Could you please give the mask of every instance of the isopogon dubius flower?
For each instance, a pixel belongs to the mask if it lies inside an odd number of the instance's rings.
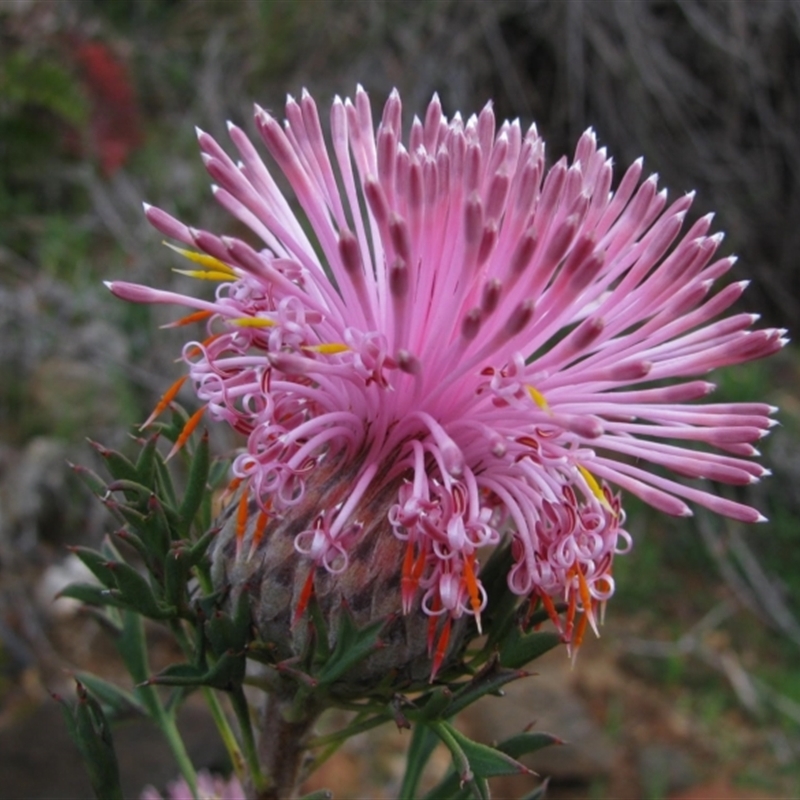
[[[690,516],[690,502],[739,520],[761,521],[757,510],[661,474],[661,466],[681,476],[748,485],[767,471],[749,459],[771,424],[772,407],[759,403],[697,403],[715,388],[696,376],[774,353],[785,343],[784,330],[751,330],[756,314],[721,316],[744,291],[745,281],[711,289],[733,266],[734,257],[715,258],[723,236],[710,233],[711,214],[682,232],[692,193],[669,204],[654,175],[642,181],[642,161],[635,161],[613,190],[613,164],[590,129],[580,138],[574,156],[546,169],[544,143],[533,126],[524,133],[517,120],[497,127],[491,104],[465,122],[459,114],[448,120],[435,96],[422,120],[415,118],[404,141],[399,93],[391,93],[375,130],[367,94],[359,86],[354,101],[334,99],[327,145],[316,106],[309,94],[287,101],[284,125],[257,107],[256,128],[303,211],[297,214],[243,130],[228,125],[238,162],[206,132],[197,134],[216,200],[261,241],[259,245],[189,227],[158,208],[146,206],[146,217],[160,232],[192,250],[179,250],[198,265],[190,274],[219,282],[213,301],[116,281],[108,285],[115,295],[132,301],[184,305],[196,311],[187,320],[205,319],[207,338],[187,343],[182,356],[206,417],[226,422],[248,438],[232,467],[243,492],[238,524],[240,541],[252,508],[259,515],[238,558],[254,554],[269,520],[291,518],[316,474],[341,473],[348,480],[292,528],[295,552],[308,562],[308,575],[294,615],[302,614],[317,572],[346,577],[375,507],[386,515],[382,535],[399,553],[401,606],[440,619],[439,660],[451,621],[471,614],[478,622],[487,600],[480,576],[481,552],[511,536],[514,564],[506,579],[515,594],[569,603],[571,616],[562,633],[576,643],[614,587],[611,562],[631,545],[615,486],[672,515]],[[374,501],[387,486],[392,494],[389,504]]]

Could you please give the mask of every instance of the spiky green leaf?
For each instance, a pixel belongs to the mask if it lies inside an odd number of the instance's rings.
[[[562,643],[561,635],[548,631],[542,632],[524,633],[516,625],[509,632],[500,644],[499,655],[501,664],[505,667],[512,669],[520,668]]]

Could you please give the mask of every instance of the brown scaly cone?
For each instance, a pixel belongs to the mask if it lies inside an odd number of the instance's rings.
[[[427,644],[429,617],[421,611],[419,595],[409,615],[401,614],[401,573],[406,544],[395,537],[387,518],[390,507],[395,503],[402,477],[386,483],[379,472],[349,522],[359,522],[364,526],[357,541],[348,549],[349,563],[344,572],[335,576],[322,567],[314,569],[314,596],[328,629],[329,647],[334,648],[342,615],[348,610],[358,629],[383,619],[379,649],[354,666],[332,689],[332,693],[347,699],[365,696],[390,687],[389,693],[423,688],[430,679],[432,665]],[[358,458],[321,463],[306,480],[303,499],[279,517],[270,520],[254,552],[250,552],[259,510],[253,498],[249,502],[246,528],[238,559],[236,535],[239,503],[235,500],[227,507],[220,521],[222,527],[212,554],[212,574],[216,590],[229,590],[234,602],[244,590],[250,595],[251,612],[259,638],[274,649],[276,663],[302,655],[311,631],[306,616],[295,622],[294,618],[312,563],[294,549],[295,536],[311,527],[319,512],[343,503],[360,470]],[[444,668],[463,647],[469,630],[474,629],[464,617],[454,622]]]

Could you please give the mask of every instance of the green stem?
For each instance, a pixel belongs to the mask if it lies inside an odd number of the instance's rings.
[[[241,689],[236,689],[231,696],[232,705],[236,714],[242,736],[243,753],[254,789],[260,794],[267,790],[270,782],[268,777],[262,772],[255,740],[251,724],[249,708],[245,695]]]
[[[308,743],[309,748],[324,747],[333,743],[342,743],[352,736],[371,729],[391,720],[392,718],[388,713],[381,716],[371,717],[367,719],[361,719],[357,718],[344,728],[329,734],[312,738]]]
[[[245,778],[244,766],[245,759],[232,728],[219,700],[213,689],[207,686],[200,689],[207,704],[237,776],[242,782]],[[189,660],[194,656],[193,648],[189,641],[185,630],[179,621],[171,621],[172,631],[185,657]]]
[[[182,738],[176,724],[174,716],[165,711],[159,699],[160,714],[156,720],[169,744],[181,774],[188,784],[194,800],[198,800],[197,774],[186,749]]]
[[[415,725],[412,733],[412,737],[406,758],[406,768],[399,794],[400,800],[415,800],[419,783],[426,765],[438,742],[436,735],[426,724],[420,722]]]
[[[197,775],[176,725],[174,715],[166,710],[156,689],[148,683],[150,671],[148,660],[146,643],[142,617],[128,609],[123,616],[123,634],[116,645],[134,681],[138,684],[137,694],[153,719],[163,733],[173,753],[180,771],[186,781],[195,800],[198,798]]]
[[[212,688],[202,686],[202,694],[210,710],[211,714],[230,759],[235,773],[241,782],[245,779],[245,760],[234,733],[220,702]]]

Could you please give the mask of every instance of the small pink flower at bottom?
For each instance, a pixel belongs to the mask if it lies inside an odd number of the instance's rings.
[[[617,487],[672,515],[690,516],[690,502],[749,523],[764,519],[755,509],[664,475],[664,471],[744,486],[764,476],[753,444],[771,428],[774,408],[762,403],[701,403],[715,387],[696,376],[772,354],[785,344],[784,330],[751,330],[756,314],[721,316],[741,295],[745,281],[711,292],[736,259],[714,257],[723,236],[709,234],[711,214],[681,233],[693,194],[668,202],[654,175],[641,182],[642,161],[635,161],[612,191],[613,164],[590,130],[580,138],[573,158],[545,168],[544,143],[534,126],[524,133],[517,121],[497,126],[490,104],[478,116],[446,118],[435,96],[422,119],[414,118],[404,143],[399,94],[391,93],[376,131],[367,94],[359,88],[353,101],[333,101],[328,146],[311,96],[288,100],[284,125],[257,107],[255,126],[303,211],[298,216],[242,129],[228,125],[238,162],[207,133],[197,135],[217,201],[261,240],[258,245],[188,227],[162,210],[146,205],[146,216],[159,231],[193,250],[178,249],[198,266],[187,274],[219,283],[212,300],[120,282],[108,284],[114,295],[138,302],[179,304],[194,309],[182,322],[205,321],[206,336],[182,349],[188,371],[205,417],[229,424],[248,439],[233,468],[242,494],[239,534],[242,560],[254,553],[268,521],[291,518],[317,474],[339,469],[354,478],[311,516],[299,517],[293,545],[309,570],[294,616],[302,615],[318,570],[345,577],[382,489],[394,493],[386,514],[385,536],[401,542],[400,604],[405,614],[419,606],[432,621],[430,647],[436,672],[454,620],[472,615],[479,629],[486,598],[479,567],[485,550],[510,537],[514,564],[506,579],[513,592],[552,609],[554,601],[568,604],[564,638],[576,645],[614,590],[613,559],[630,547]],[[250,501],[260,519],[246,526]]]
[[[208,770],[200,770],[197,776],[198,800],[245,800],[245,796],[242,786],[235,776],[226,779],[218,775],[212,775]],[[140,800],[193,800],[193,796],[188,784],[183,778],[167,784],[167,796],[163,796],[152,786],[147,786],[140,796]]]

